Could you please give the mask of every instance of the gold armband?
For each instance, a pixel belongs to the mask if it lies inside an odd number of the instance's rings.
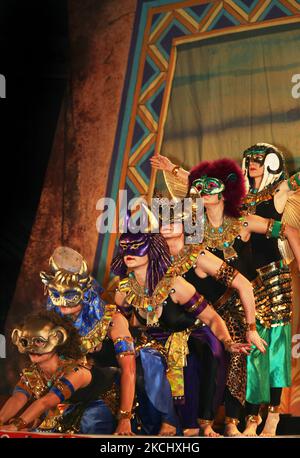
[[[269,405],[268,407],[268,411],[271,413],[279,413],[280,411],[280,406],[273,406]]]
[[[222,341],[224,345],[226,351],[230,351],[231,348],[234,343],[232,339],[227,339],[229,340]]]
[[[251,331],[256,331],[256,322],[252,322],[254,323],[246,323],[246,332]]]
[[[117,418],[118,420],[123,419],[127,419],[131,420],[133,417],[133,415],[131,411],[127,411],[119,410],[118,415],[117,413]]]
[[[213,420],[203,419],[200,418],[196,421],[198,421],[199,426],[204,427],[208,425],[212,425],[214,421]]]
[[[236,427],[239,423],[239,420],[237,418],[229,417],[226,416],[225,419],[225,425],[232,424],[236,425]]]
[[[178,171],[179,173],[180,166],[176,166],[172,169],[171,173],[176,177],[178,176]]]
[[[247,422],[259,424],[261,421],[261,419],[259,415],[249,415],[245,417]]]
[[[123,357],[127,355],[135,355],[135,349],[134,342],[132,337],[127,336],[125,337],[121,337],[114,340],[114,345],[116,356]]]
[[[13,417],[9,422],[9,424],[13,424],[17,429],[18,431],[23,429],[27,428],[28,424],[20,417]]]
[[[239,272],[233,267],[229,265],[225,262],[224,261],[218,270],[215,276],[216,280],[219,281],[229,287],[230,287],[234,279],[237,275]]]
[[[274,224],[274,219],[270,219],[268,223],[268,225],[266,235],[267,238],[271,238],[271,236]]]
[[[289,178],[287,181],[288,186],[291,191],[297,191],[299,189],[300,185],[300,176],[299,172]]]
[[[270,219],[269,221],[267,230],[266,235],[267,238],[275,238],[283,240],[285,240],[285,236],[284,234],[286,226],[286,224],[279,221],[273,220],[275,219]]]

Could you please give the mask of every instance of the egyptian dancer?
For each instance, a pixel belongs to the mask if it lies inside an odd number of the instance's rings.
[[[53,311],[44,311],[37,314],[28,316],[22,325],[14,329],[12,333],[12,342],[17,346],[20,353],[26,355],[30,361],[29,365],[24,369],[11,397],[7,401],[0,411],[0,421],[2,430],[14,431],[27,430],[43,432],[97,434],[112,434],[116,427],[116,414],[119,408],[118,393],[115,376],[111,373],[101,371],[95,366],[91,366],[82,355],[80,337],[76,329],[68,319],[57,314]]]
[[[186,357],[188,353],[188,341],[190,336],[194,335],[196,343],[199,329],[205,324],[224,345],[226,350],[246,354],[251,346],[242,342],[233,342],[223,320],[208,303],[203,295],[199,294],[192,285],[179,275],[174,275],[174,269],[169,269],[171,264],[170,255],[166,241],[160,234],[146,233],[132,234],[128,232],[120,236],[119,251],[112,264],[112,271],[121,278],[115,300],[119,307],[130,320],[131,325],[137,327],[141,333],[156,342],[160,342],[167,351],[168,359],[168,375],[172,388],[173,395],[176,401],[181,400],[184,395],[184,384],[183,369],[186,365]]]
[[[188,181],[191,195],[195,197],[203,197],[206,211],[204,242],[206,248],[238,270],[252,283],[256,294],[263,290],[263,286],[252,261],[252,254],[250,240],[251,232],[257,232],[273,238],[278,238],[283,235],[288,237],[292,244],[297,244],[297,236],[291,226],[279,227],[279,231],[273,231],[274,221],[251,215],[242,218],[240,208],[246,193],[243,174],[241,170],[235,162],[229,159],[201,163],[188,172],[173,164],[166,158],[154,157],[151,162],[154,168],[164,169],[167,186],[174,194],[179,191],[186,195]],[[201,280],[201,289],[225,320],[231,333],[236,341],[243,341],[246,334],[256,331],[255,316],[250,321],[246,321],[240,306],[240,299],[233,290],[220,291],[220,287],[212,276]],[[242,408],[245,403],[247,374],[246,367],[246,359],[238,355],[232,355],[227,378],[227,385],[225,393],[225,408],[226,412],[225,425],[225,434],[232,436],[241,434],[237,427]],[[262,306],[266,303],[268,298],[261,296]],[[170,178],[173,174],[176,178],[175,183]]]
[[[179,275],[186,279],[196,288],[197,292],[201,294],[201,278],[212,277],[221,283],[219,287],[222,291],[230,287],[236,290],[241,300],[242,305],[250,323],[255,318],[255,302],[252,285],[243,275],[209,251],[205,249],[203,245],[185,244],[184,223],[186,212],[176,210],[178,203],[168,206],[168,221],[164,221],[163,214],[164,199],[160,199],[161,205],[160,232],[167,242],[171,255],[172,265],[169,270],[174,275]],[[196,335],[192,333],[189,339],[190,352],[188,356],[188,361],[184,371],[185,381],[185,403],[181,410],[186,426],[193,431],[197,425],[194,418],[198,418],[198,424],[203,435],[213,437],[217,435],[212,428],[216,410],[221,401],[215,390],[217,382],[219,392],[225,378],[224,373],[225,368],[222,362],[220,343],[207,326],[198,327]],[[193,346],[199,346],[198,352],[202,355],[201,360],[200,379],[199,381],[194,373],[194,366],[198,363],[193,361]],[[264,351],[264,345],[255,330],[247,335],[249,341],[257,347],[259,351]],[[195,390],[188,387],[194,378],[196,386],[200,381],[199,397],[199,403],[200,419],[197,410],[197,403],[195,403]],[[165,205],[170,202],[167,198]]]
[[[135,355],[133,339],[128,328],[127,320],[119,313],[115,305],[107,304],[100,297],[102,289],[96,281],[90,274],[86,262],[79,253],[68,247],[59,247],[54,252],[49,261],[50,267],[50,273],[41,272],[41,278],[45,288],[45,292],[48,296],[47,303],[48,310],[53,310],[60,315],[67,317],[73,324],[80,334],[82,354],[87,356],[90,361],[105,373],[113,373],[120,372],[119,382],[120,386],[120,405],[117,413],[118,421],[115,433],[132,435],[131,421],[133,414],[133,407],[135,392]]]
[[[293,259],[293,254],[285,240],[281,241],[271,237],[267,240],[259,234],[253,234],[251,240],[254,264],[265,286],[265,292],[268,296],[268,306],[257,308],[257,326],[259,333],[268,343],[267,354],[259,355],[254,352],[248,357],[247,409],[249,414],[246,429],[247,434],[256,434],[257,424],[262,420],[258,417],[260,403],[269,404],[267,420],[261,435],[271,436],[276,434],[276,430],[279,419],[279,411],[282,389],[291,385],[291,324],[292,302],[291,273],[287,263]],[[248,213],[255,214],[278,221],[287,222],[299,228],[300,206],[300,196],[297,192],[300,188],[300,172],[289,178],[286,171],[284,155],[275,146],[265,143],[259,143],[250,147],[244,152],[243,165],[248,193],[244,201],[245,207]],[[279,223],[274,223],[273,231],[279,232],[280,227]],[[299,245],[292,244],[293,251],[299,250]]]
[[[134,235],[128,233],[128,235],[121,235],[118,254],[113,260],[111,266],[112,272],[121,278],[115,297],[115,301],[119,309],[127,319],[132,318],[136,321],[132,313],[135,307],[141,307],[148,311],[147,318],[148,324],[157,325],[156,313],[149,300],[149,291],[153,291],[156,284],[170,265],[170,258],[161,239],[156,237],[152,238],[150,234],[143,234],[139,233]],[[174,406],[170,384],[166,375],[166,351],[163,345],[152,338],[150,334],[143,333],[137,328],[137,324],[130,319],[131,331],[136,339],[136,348],[138,356],[137,377],[137,396],[139,403],[139,410],[138,414],[146,434],[173,435],[181,432]],[[135,279],[134,272],[130,270],[129,276],[127,278],[127,267],[124,260],[126,255],[129,264],[137,264],[136,268],[139,269],[139,263],[145,264],[151,263],[151,276],[149,271],[147,277],[149,285],[140,285]],[[128,212],[125,219],[129,223],[132,214]]]

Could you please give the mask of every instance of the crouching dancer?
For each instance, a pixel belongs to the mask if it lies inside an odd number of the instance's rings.
[[[47,310],[53,310],[73,323],[81,338],[81,351],[97,368],[105,374],[112,373],[120,373],[119,381],[120,385],[120,409],[118,413],[119,420],[115,433],[123,435],[132,435],[132,424],[131,420],[133,415],[132,409],[135,391],[135,363],[133,343],[126,319],[118,312],[115,305],[105,303],[101,298],[102,289],[95,279],[91,276],[86,262],[78,252],[68,247],[58,247],[49,259],[50,272],[41,272],[40,276],[45,287],[45,291],[48,297],[47,302]]]
[[[116,427],[117,412],[119,407],[118,394],[118,383],[114,373],[101,371],[97,366],[90,365],[82,354],[80,347],[80,336],[69,320],[60,316],[53,311],[44,311],[26,318],[23,325],[16,328],[12,334],[12,341],[18,348],[19,352],[28,355],[31,362],[23,371],[12,395],[0,410],[0,423],[3,430],[15,431],[22,430],[33,430],[43,432],[95,434],[112,434]],[[123,358],[132,368],[133,373],[135,359],[133,347],[131,354]],[[125,407],[130,410],[133,399],[127,399],[128,403]],[[122,416],[122,410],[118,412]],[[112,340],[114,336],[112,331]]]

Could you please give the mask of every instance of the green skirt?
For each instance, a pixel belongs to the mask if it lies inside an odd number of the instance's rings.
[[[257,330],[261,338],[267,342],[268,346],[265,355],[255,348],[247,358],[247,379],[246,400],[250,403],[255,404],[270,403],[270,388],[274,387],[281,388],[291,386],[291,324],[269,328],[264,327],[257,321]]]

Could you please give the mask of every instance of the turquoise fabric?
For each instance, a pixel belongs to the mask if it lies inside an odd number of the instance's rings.
[[[287,387],[291,385],[291,325],[279,326],[271,328],[266,328],[257,322],[257,330],[260,336],[267,342],[268,346],[265,354],[260,353],[257,349],[253,350],[247,358],[247,381],[246,400],[250,403],[255,404],[270,403],[270,387]]]

